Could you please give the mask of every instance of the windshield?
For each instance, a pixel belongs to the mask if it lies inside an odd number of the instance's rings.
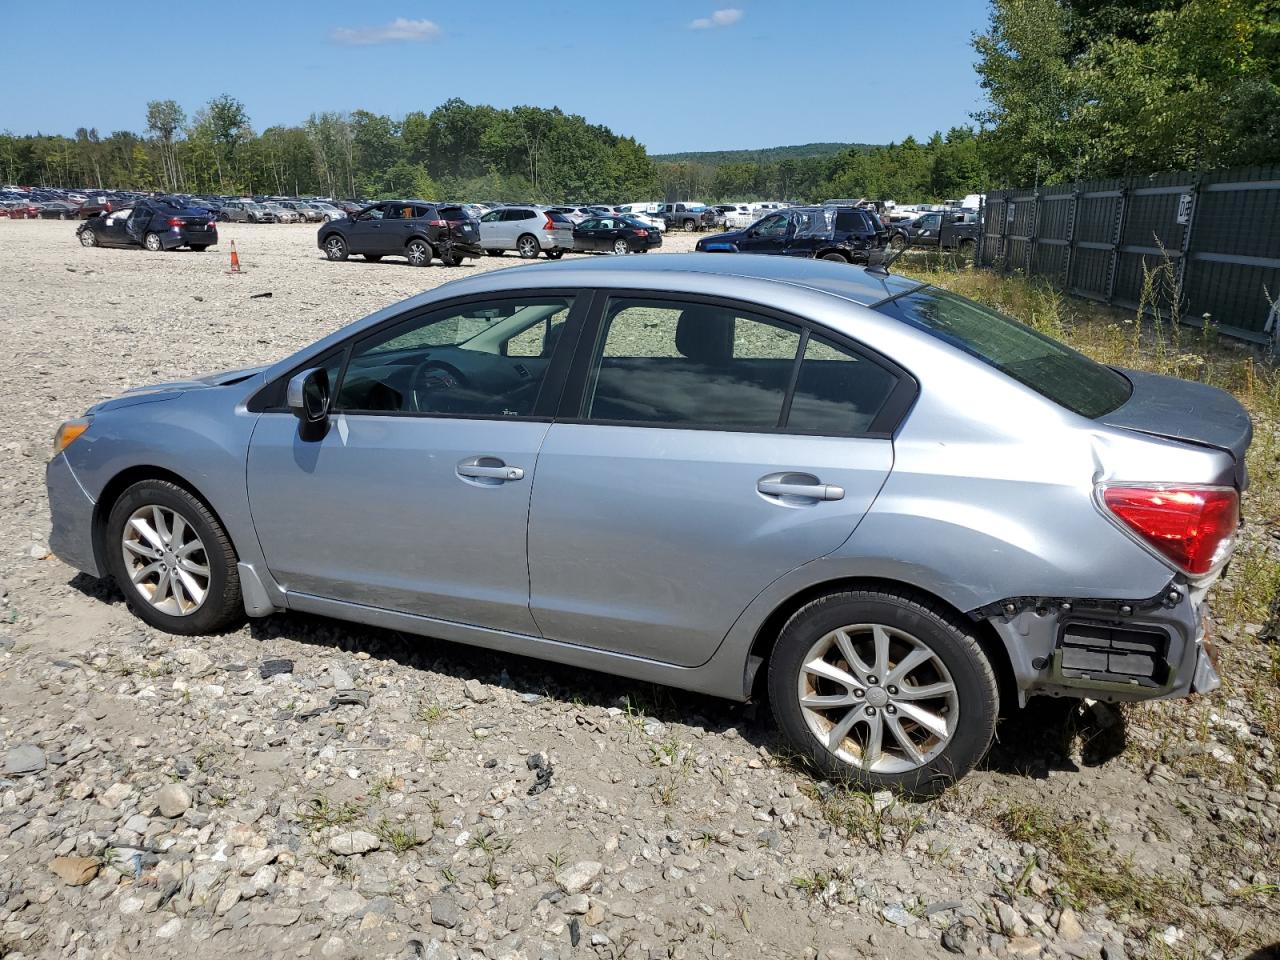
[[[926,287],[888,301],[876,308],[964,351],[1073,412],[1092,419],[1106,414],[1126,403],[1133,387],[1123,375],[1095,362],[1059,342],[978,303],[936,287]]]

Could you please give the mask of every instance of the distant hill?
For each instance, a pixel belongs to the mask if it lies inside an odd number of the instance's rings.
[[[775,162],[786,159],[796,159],[835,155],[850,149],[866,151],[872,149],[876,145],[857,143],[824,142],[756,149],[681,152],[649,155],[652,160],[659,163],[699,163],[714,166],[737,162]]]

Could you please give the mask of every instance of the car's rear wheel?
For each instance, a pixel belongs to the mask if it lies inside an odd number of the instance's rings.
[[[96,235],[92,229],[86,229],[80,232],[80,242],[85,247],[93,247],[97,245],[97,240]]]
[[[376,254],[362,254],[363,257],[366,261],[375,263],[380,261],[382,259],[382,255]]]
[[[144,237],[143,245],[145,249],[151,252],[158,252],[163,249],[163,245],[160,236],[153,232],[148,232]]]
[[[428,242],[419,238],[414,238],[406,246],[406,257],[411,265],[417,267],[424,267],[429,265],[433,257],[433,249]]]
[[[831,252],[823,255],[821,259],[835,262],[847,263],[848,261],[846,257],[838,253]]]
[[[488,256],[496,257],[500,257],[504,255],[505,251],[500,249],[486,249],[485,252]]]
[[[235,550],[223,527],[203,503],[179,485],[162,479],[140,481],[127,488],[110,510],[106,531],[107,565],[132,610],[140,619],[166,632],[189,635],[218,631],[238,619],[243,611]]]
[[[540,251],[540,246],[536,237],[530,234],[524,234],[519,237],[516,244],[516,249],[520,257],[526,259],[535,259],[538,255]]]
[[[443,264],[450,267],[457,267],[463,264],[465,257],[461,255],[453,255],[446,259],[442,259]]]
[[[558,260],[562,258],[565,251],[560,249],[555,249],[546,251],[547,258],[551,260]]]
[[[891,789],[915,796],[935,795],[973,768],[990,746],[998,713],[998,692],[992,668],[974,636],[958,617],[926,598],[906,591],[859,590],[828,594],[805,605],[786,622],[769,661],[768,686],[774,718],[791,743],[825,775],[870,790]]]
[[[629,251],[627,240],[619,238],[613,244],[612,252],[616,255],[626,255]]]
[[[330,261],[344,261],[348,258],[349,254],[348,246],[346,242],[341,236],[334,234],[325,239],[323,248],[326,256]]]
[[[697,229],[697,224],[693,219],[684,220],[683,227],[686,232],[695,232]]]
[[[190,244],[190,249],[195,252],[203,252],[207,249],[209,245],[205,244]]]

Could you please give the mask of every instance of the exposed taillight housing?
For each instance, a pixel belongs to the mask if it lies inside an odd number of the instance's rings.
[[[1187,575],[1202,576],[1221,566],[1231,554],[1239,519],[1239,494],[1233,487],[1174,484],[1104,484],[1099,487],[1100,500],[1105,509],[1141,541],[1169,560]]]

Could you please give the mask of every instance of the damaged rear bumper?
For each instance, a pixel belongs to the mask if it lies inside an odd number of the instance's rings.
[[[1031,695],[1084,696],[1103,701],[1131,701],[1178,697],[1210,692],[1220,686],[1215,649],[1207,636],[1204,597],[1206,585],[1194,587],[1173,580],[1159,595],[1144,600],[1126,601],[1079,598],[1024,597],[1011,598],[970,612],[971,619],[990,622],[1008,652],[1021,703]]]

